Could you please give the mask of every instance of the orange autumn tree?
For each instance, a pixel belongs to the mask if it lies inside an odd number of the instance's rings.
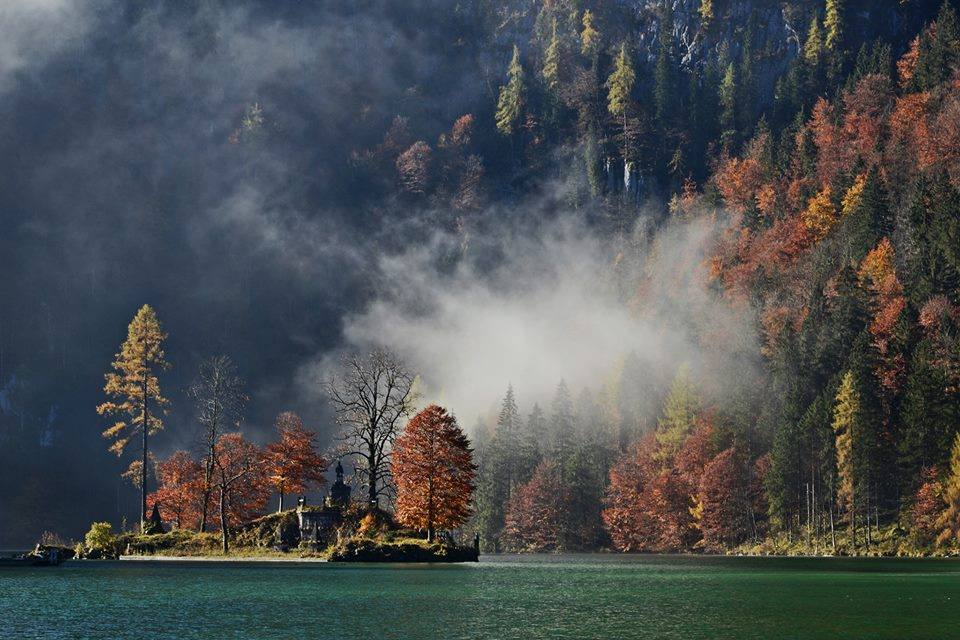
[[[609,480],[602,517],[615,547],[621,551],[640,551],[652,548],[656,537],[654,520],[643,506],[646,497],[658,472],[658,465],[651,456],[654,445],[652,434],[648,434],[644,439],[634,444],[622,454],[609,471]]]
[[[885,237],[864,258],[858,273],[861,283],[867,287],[871,294],[873,318],[869,328],[880,358],[876,373],[882,385],[890,391],[896,391],[906,366],[902,354],[895,353],[891,348],[891,343],[895,338],[896,325],[907,303],[903,288],[896,274],[894,248],[889,239]]]
[[[277,440],[267,445],[265,455],[268,479],[272,487],[279,495],[279,512],[283,511],[285,493],[296,493],[305,491],[308,486],[321,486],[325,481],[324,474],[329,462],[315,451],[315,433],[304,428],[301,418],[293,412],[283,412],[277,417],[275,425],[278,436]]]
[[[817,240],[822,239],[833,227],[838,219],[837,212],[832,202],[832,194],[831,189],[828,185],[809,200],[807,209],[801,213],[801,219],[805,227],[811,231]]]
[[[697,523],[702,535],[702,546],[708,550],[719,551],[736,545],[745,540],[750,535],[753,515],[749,499],[749,478],[744,464],[739,459],[735,448],[731,447],[718,455],[705,466],[699,482],[698,495]]]
[[[405,525],[427,531],[428,540],[432,540],[436,528],[448,529],[459,527],[470,517],[476,470],[469,441],[453,416],[437,405],[430,405],[411,419],[395,443],[391,467],[396,486],[396,519]]]
[[[535,552],[556,551],[564,549],[563,534],[564,504],[569,501],[569,492],[564,486],[558,466],[549,460],[543,460],[535,469],[530,479],[517,487],[509,501],[505,515],[504,538],[507,547],[514,550]]]
[[[698,541],[697,518],[703,507],[697,500],[697,490],[704,467],[711,460],[713,429],[709,420],[698,416],[695,430],[687,436],[675,454],[665,457],[653,434],[646,436],[621,455],[611,468],[602,516],[615,548],[621,551],[643,551],[674,552],[693,548]]]
[[[203,488],[203,467],[185,451],[180,450],[174,453],[164,460],[157,463],[156,468],[159,488],[148,497],[149,506],[157,505],[167,520],[171,520],[177,528],[190,528],[191,524],[198,522],[204,499]]]
[[[943,484],[939,476],[939,470],[935,465],[921,470],[920,478],[922,483],[915,493],[912,506],[910,510],[910,517],[915,534],[928,544],[934,540],[939,532],[937,528],[937,522],[944,509]]]

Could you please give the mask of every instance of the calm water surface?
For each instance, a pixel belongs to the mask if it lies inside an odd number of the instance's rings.
[[[47,569],[0,569],[0,638],[216,639],[225,638],[341,639],[672,638],[960,638],[960,561],[942,560],[714,558],[645,556],[572,556],[488,557],[478,564],[441,566],[304,564],[292,565],[129,563],[120,562],[74,563]]]

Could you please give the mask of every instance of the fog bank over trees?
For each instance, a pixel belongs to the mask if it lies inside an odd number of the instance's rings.
[[[420,375],[425,395],[454,407],[468,426],[495,411],[506,381],[511,381],[528,405],[548,403],[561,378],[574,390],[600,390],[631,355],[640,359],[651,377],[629,393],[654,395],[670,383],[678,363],[688,363],[706,383],[711,397],[721,401],[742,387],[759,385],[760,369],[755,327],[749,314],[724,304],[708,291],[708,256],[718,236],[722,212],[716,217],[672,221],[653,233],[645,230],[651,218],[641,216],[634,232],[603,240],[569,213],[546,222],[533,234],[499,237],[495,247],[474,248],[449,268],[440,263],[451,250],[451,238],[438,236],[403,253],[380,259],[381,292],[362,313],[346,317],[344,335],[358,349],[384,344],[403,356]],[[302,371],[305,385],[333,362],[326,358]],[[491,270],[473,256],[484,254],[487,249],[500,254]],[[648,216],[656,216],[657,208],[650,204]]]

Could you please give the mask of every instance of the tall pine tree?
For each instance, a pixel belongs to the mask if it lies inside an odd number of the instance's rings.
[[[103,437],[113,439],[110,450],[120,456],[134,437],[139,434],[141,438],[140,480],[139,485],[141,492],[141,529],[145,526],[147,515],[147,493],[148,447],[149,437],[163,429],[163,416],[169,401],[162,395],[157,374],[170,366],[164,355],[163,344],[166,336],[152,307],[143,305],[129,324],[127,336],[112,364],[113,371],[106,374],[104,392],[109,399],[97,407],[98,414],[119,416],[117,422],[103,432]]]
[[[526,89],[523,68],[521,64],[519,48],[514,44],[512,57],[508,69],[508,81],[506,85],[502,85],[500,89],[495,118],[497,130],[503,135],[509,137],[514,135],[520,125],[526,98]]]
[[[623,138],[623,158],[626,163],[628,156],[628,117],[632,99],[631,95],[636,80],[636,76],[626,43],[623,43],[614,64],[614,69],[607,81],[606,85],[608,89],[608,109],[610,113],[621,121]]]

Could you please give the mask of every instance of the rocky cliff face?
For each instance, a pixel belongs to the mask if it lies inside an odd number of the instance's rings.
[[[693,64],[718,54],[723,43],[729,43],[735,56],[748,40],[752,49],[772,64],[782,65],[797,54],[805,39],[813,17],[823,18],[825,2],[821,0],[774,1],[768,0],[712,0],[714,18],[706,25],[700,14],[701,0],[672,0],[674,31],[686,64]],[[897,36],[915,33],[924,23],[935,15],[940,3],[935,0],[882,0],[878,1],[849,0],[842,2],[845,34],[852,42],[868,42],[878,38],[897,40]],[[632,3],[655,23],[659,2],[654,0]],[[643,30],[643,36],[648,39],[654,36],[655,24]]]
[[[754,52],[756,80],[760,88],[772,89],[777,79],[801,50],[814,15],[823,20],[824,0],[797,0],[788,2],[767,0],[712,0],[713,18],[706,22],[701,15],[702,0],[671,0],[673,31],[683,66],[691,67],[700,66],[726,56],[732,60],[738,60],[745,46]],[[915,32],[936,13],[940,3],[934,0],[884,0],[878,1],[848,0],[843,4],[845,36],[853,43],[871,42],[877,38],[898,41],[906,40],[896,37]],[[652,63],[657,56],[661,1],[657,0],[623,0],[617,4],[634,17],[633,39],[639,52]]]

